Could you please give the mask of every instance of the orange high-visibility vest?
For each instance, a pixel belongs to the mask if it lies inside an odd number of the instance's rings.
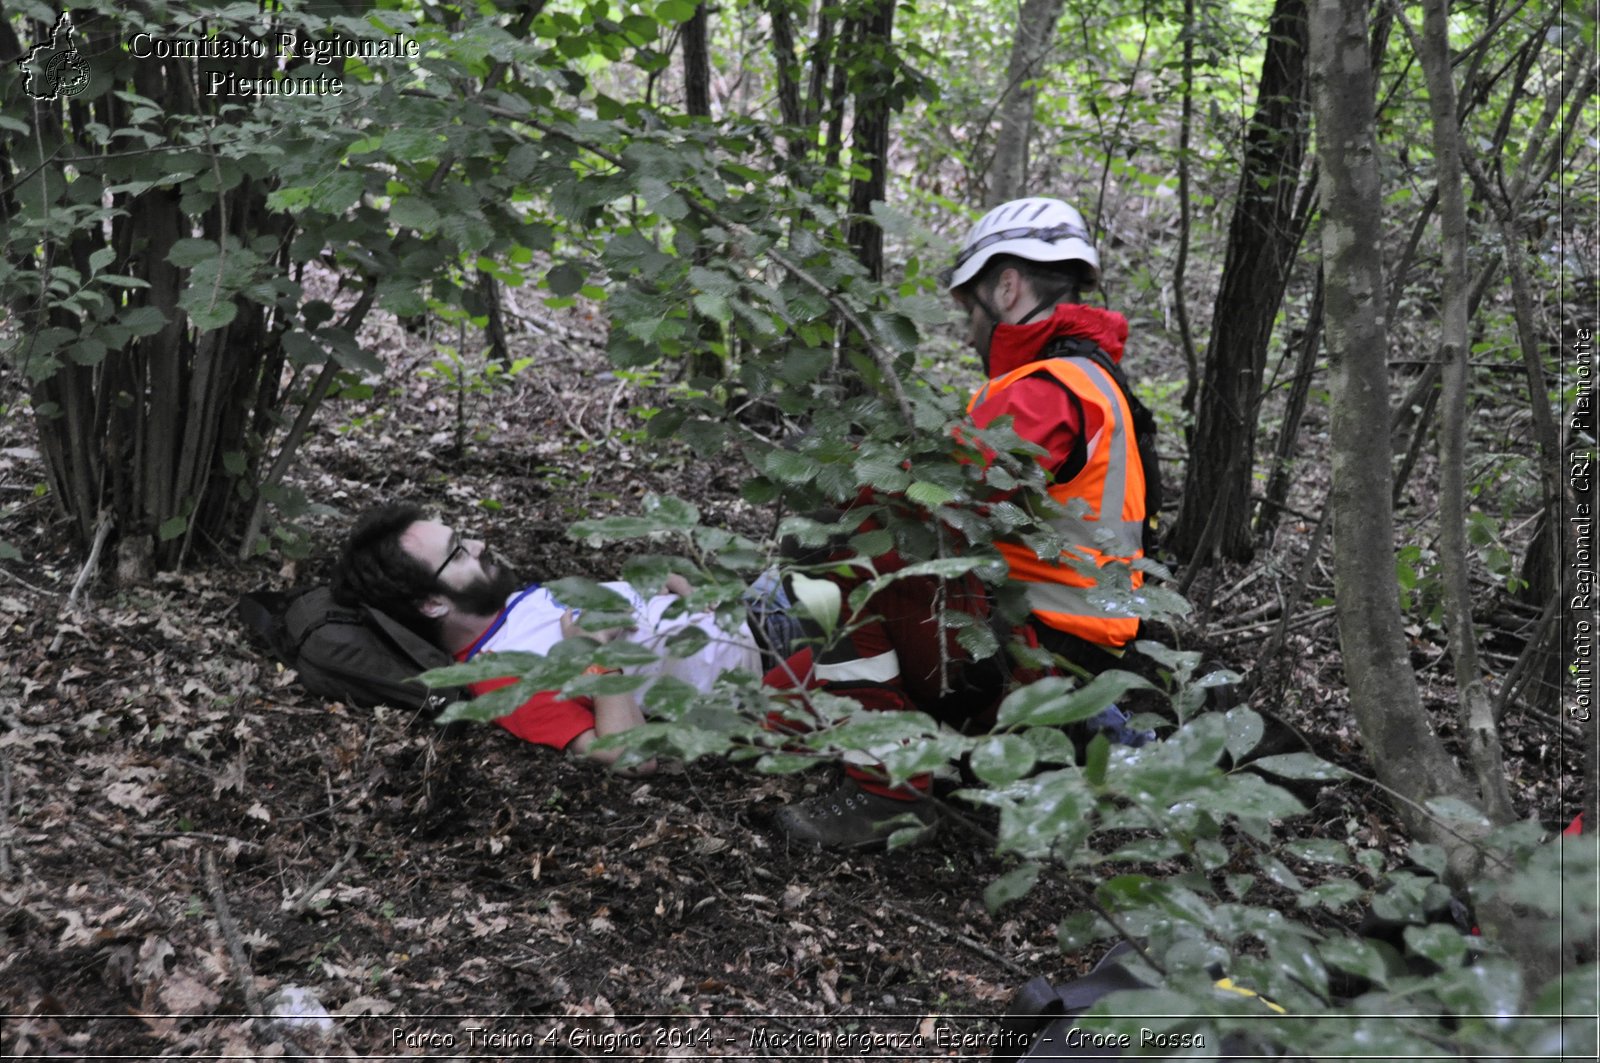
[[[1089,358],[1073,357],[1037,360],[990,381],[968,402],[969,413],[1019,380],[1037,373],[1048,373],[1074,394],[1085,409],[1084,432],[1089,428],[1091,406],[1099,412],[1101,429],[1085,441],[1086,464],[1068,481],[1052,485],[1047,492],[1059,505],[1085,511],[1053,518],[1048,523],[1069,545],[1058,558],[1041,559],[1032,549],[1016,543],[995,543],[1009,565],[1009,579],[1025,583],[1031,610],[1046,625],[1103,646],[1120,647],[1136,637],[1139,622],[1125,597],[1110,590],[1119,584],[1136,589],[1143,584],[1143,572],[1129,568],[1126,584],[1111,571],[1101,571],[1099,579],[1075,568],[1073,562],[1100,570],[1113,563],[1128,564],[1141,557],[1146,513],[1146,485],[1130,408],[1121,390],[1111,375]]]

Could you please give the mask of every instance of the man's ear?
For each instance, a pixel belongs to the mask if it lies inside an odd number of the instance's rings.
[[[432,619],[438,619],[446,615],[449,610],[449,603],[443,596],[431,595],[420,602],[417,607],[422,614]]]
[[[1002,270],[997,282],[995,293],[995,305],[1003,316],[1023,300],[1027,293],[1025,281],[1021,271],[1012,266],[1008,266]]]

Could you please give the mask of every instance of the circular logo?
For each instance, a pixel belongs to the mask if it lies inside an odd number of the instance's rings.
[[[75,49],[57,54],[50,59],[46,68],[46,84],[52,92],[60,96],[72,97],[78,95],[87,87],[89,80],[89,69]]]

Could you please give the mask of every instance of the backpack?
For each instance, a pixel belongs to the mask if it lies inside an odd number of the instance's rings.
[[[260,591],[240,597],[238,612],[248,627],[262,637],[278,660],[297,671],[301,685],[311,693],[365,707],[382,704],[437,713],[453,701],[462,700],[467,692],[458,688],[429,688],[417,678],[422,672],[455,663],[452,657],[391,617],[369,606],[340,606],[327,585],[282,592]]]
[[[1145,505],[1146,514],[1142,546],[1146,556],[1153,556],[1157,543],[1157,523],[1164,498],[1159,457],[1157,449],[1158,424],[1153,414],[1132,391],[1122,370],[1106,352],[1091,340],[1080,337],[1064,336],[1051,341],[1039,358],[1086,358],[1107,372],[1120,388],[1132,415],[1132,426],[1146,484]]]

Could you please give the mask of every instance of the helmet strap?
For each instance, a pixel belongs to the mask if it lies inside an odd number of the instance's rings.
[[[1074,285],[1069,284],[1040,299],[1033,309],[1016,323],[1020,325],[1028,322],[1045,310],[1051,310],[1062,301],[1063,297],[1077,294]]]

